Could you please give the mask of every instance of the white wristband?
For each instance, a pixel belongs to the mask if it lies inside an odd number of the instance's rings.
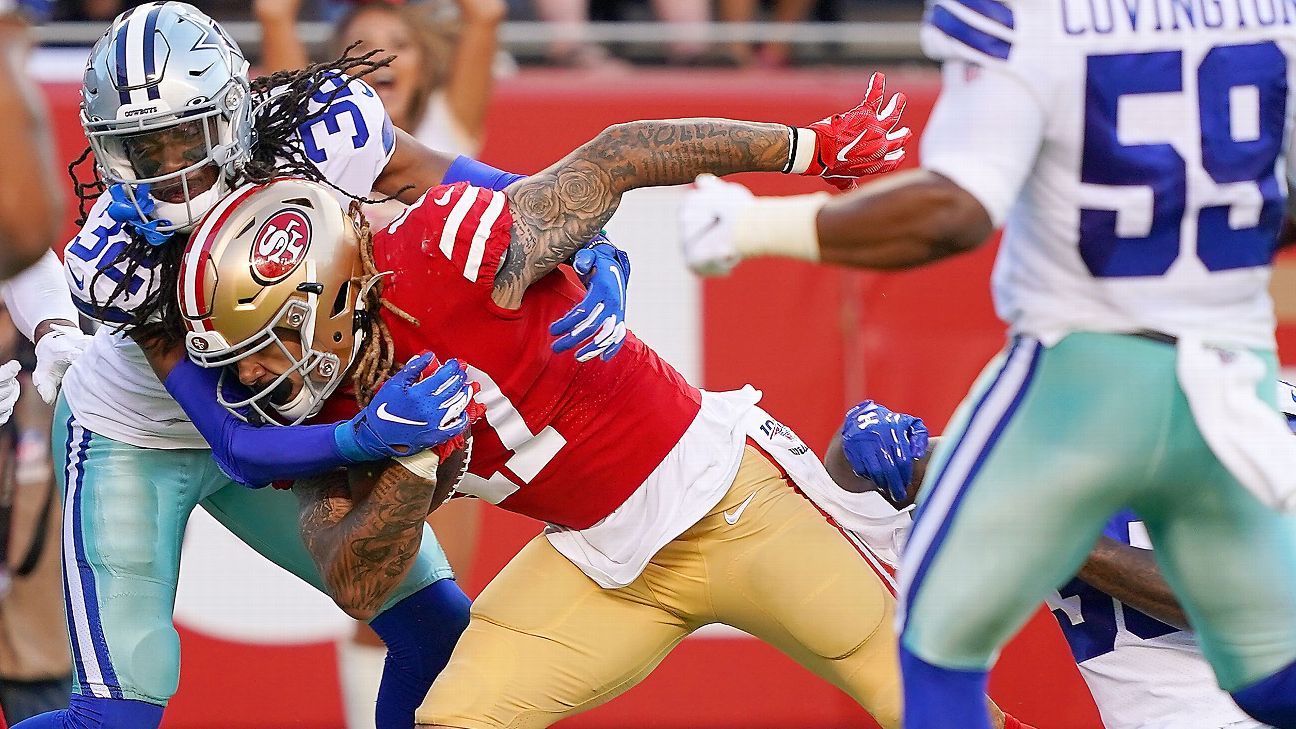
[[[437,469],[440,464],[440,457],[431,450],[425,450],[411,455],[398,457],[394,459],[413,474],[429,481],[435,481],[437,474]]]
[[[63,264],[51,250],[29,268],[0,285],[0,290],[17,327],[29,340],[34,338],[34,330],[41,322],[54,319],[63,319],[76,323],[79,319],[79,314],[73,303],[64,274]]]
[[[739,212],[734,223],[733,234],[734,249],[744,258],[771,255],[817,261],[821,258],[816,223],[817,213],[831,196],[825,192],[787,197],[757,197]]]
[[[812,129],[805,128],[795,128],[790,153],[790,163],[789,174],[804,174],[817,155],[817,136]]]

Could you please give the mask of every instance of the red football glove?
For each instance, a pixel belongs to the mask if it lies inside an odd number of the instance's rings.
[[[469,401],[463,412],[463,417],[468,419],[468,427],[461,433],[429,449],[433,453],[442,461],[461,449],[466,447],[472,426],[485,415],[486,407],[475,400],[475,395],[481,391],[481,385],[475,381],[469,381]],[[442,366],[440,360],[434,356],[422,372],[420,377],[426,377],[432,374]],[[466,374],[466,366],[461,362],[460,367]]]
[[[1033,729],[1035,728],[1022,722],[1011,715],[1005,713],[1005,720],[1004,729]]]
[[[808,130],[814,134],[815,147],[813,151],[794,149],[789,171],[805,175],[820,176],[840,190],[853,189],[859,177],[889,172],[897,168],[905,156],[905,145],[911,137],[910,129],[899,124],[907,102],[906,94],[898,93],[886,100],[884,92],[884,75],[875,72],[870,80],[865,100],[858,106],[844,113],[836,114],[809,126]],[[806,129],[797,129],[798,140],[808,140]]]

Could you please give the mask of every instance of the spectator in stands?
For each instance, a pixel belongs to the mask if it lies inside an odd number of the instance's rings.
[[[334,39],[335,52],[358,40],[362,51],[378,47],[396,54],[391,66],[376,72],[368,79],[383,100],[394,123],[426,145],[444,152],[476,156],[484,140],[484,120],[493,84],[493,67],[498,45],[497,32],[506,10],[504,0],[456,0],[459,18],[455,24],[432,19],[435,3],[409,4],[374,2],[356,5],[339,21]],[[263,72],[304,67],[310,59],[295,30],[301,0],[254,0],[253,11],[263,29]]]
[[[51,4],[55,5],[51,19],[57,21],[101,21],[106,23],[114,18],[123,10],[128,7],[140,4],[144,0],[135,0],[127,3],[122,0],[59,0]]]
[[[38,395],[27,374],[36,360],[30,343],[18,333],[6,310],[0,306],[0,359],[18,358],[25,370],[19,377],[22,390],[13,418],[0,428],[0,541],[0,588],[0,708],[11,723],[66,706],[71,678],[71,662],[64,618],[59,554],[61,509],[55,486],[49,436],[53,409]]]
[[[610,56],[605,48],[585,40],[583,30],[590,20],[590,0],[535,0],[535,12],[539,19],[547,22],[564,24],[570,28],[572,35],[550,45],[548,52],[550,62],[558,65],[596,69],[623,69],[629,67],[624,61]],[[705,0],[650,0],[653,12],[660,21],[666,23],[686,24],[689,29],[679,28],[675,34],[676,39],[666,46],[667,58],[674,63],[691,63],[696,61],[707,51],[706,34],[702,24],[710,20],[709,2]]]
[[[729,54],[732,60],[739,65],[750,65],[754,63],[767,67],[776,67],[786,65],[790,56],[790,46],[785,43],[766,43],[755,53],[750,43],[736,42],[729,45]],[[776,22],[787,23],[804,22],[816,5],[816,0],[772,0],[771,19]],[[718,14],[721,21],[728,22],[752,22],[756,20],[761,0],[718,0]]]

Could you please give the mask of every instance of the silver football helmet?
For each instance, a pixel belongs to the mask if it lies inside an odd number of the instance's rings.
[[[179,2],[151,2],[120,14],[91,51],[82,86],[81,121],[104,181],[125,186],[142,221],[158,221],[157,231],[186,232],[230,190],[232,181],[249,158],[253,142],[252,102],[247,75],[248,64],[240,48],[214,20],[190,4]]]

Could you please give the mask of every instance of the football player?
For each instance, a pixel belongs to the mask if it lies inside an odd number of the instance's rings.
[[[92,203],[80,234],[66,246],[64,266],[51,256],[6,292],[12,312],[50,374],[40,389],[52,399],[60,372],[90,340],[87,350],[68,371],[54,426],[59,476],[65,488],[64,570],[69,630],[77,672],[70,708],[24,722],[25,729],[77,725],[129,729],[156,727],[179,678],[179,641],[171,621],[184,525],[198,504],[254,549],[323,591],[328,587],[298,538],[296,501],[288,493],[248,491],[238,483],[263,476],[255,471],[223,472],[192,423],[162,386],[175,360],[182,358],[174,299],[177,263],[191,225],[233,184],[289,172],[321,180],[344,199],[374,190],[400,195],[405,186],[471,178],[503,186],[511,177],[463,158],[452,162],[393,129],[375,92],[358,76],[383,63],[364,56],[249,82],[243,53],[213,20],[184,2],[144,3],[118,16],[91,52],[82,89],[82,120],[103,184],[78,186],[78,197]],[[467,621],[467,602],[431,533],[425,533],[397,588],[375,604],[345,605],[352,613],[373,615],[371,624],[389,647],[387,667],[377,700],[377,725],[398,729],[412,727],[413,713]],[[339,461],[386,456],[382,431],[338,429],[347,440],[347,457],[339,453],[331,430],[315,434]],[[295,448],[281,446],[262,457],[275,460],[270,476],[293,476]],[[110,325],[86,339],[72,325],[79,311]],[[266,443],[237,442],[256,453]]]
[[[950,442],[933,462],[902,565],[902,649],[909,727],[985,727],[979,700],[997,649],[1023,624],[1046,594],[1074,574],[1114,512],[1131,507],[1145,523],[1166,580],[1174,587],[1220,684],[1250,716],[1279,727],[1296,727],[1296,530],[1280,512],[1296,504],[1296,454],[1274,405],[1275,320],[1266,285],[1281,224],[1296,52],[1295,14],[1290,4],[975,0],[931,0],[921,31],[926,52],[943,63],[943,88],[922,141],[922,167],[838,198],[800,197],[754,201],[742,191],[707,180],[684,210],[686,255],[698,270],[721,271],[746,255],[775,254],[881,270],[919,266],[977,246],[1006,221],[992,285],[999,315],[1010,325],[1010,345],[977,382],[945,435]]]
[[[1046,598],[1108,729],[1263,729],[1263,725],[1246,716],[1216,683],[1182,609],[1157,568],[1145,524],[1127,509],[1112,516],[1076,576]],[[900,509],[912,505],[927,464],[937,449],[938,438],[930,438],[921,419],[867,400],[851,410],[825,456],[825,466],[838,484],[854,493],[877,492]],[[1296,418],[1296,388],[1279,381],[1279,402],[1290,421]]]
[[[749,388],[729,393],[699,392],[630,332],[617,359],[578,366],[545,347],[547,321],[570,305],[579,290],[554,267],[613,213],[623,192],[637,187],[678,183],[697,171],[807,170],[798,158],[833,161],[819,173],[842,177],[882,171],[896,164],[903,138],[876,78],[865,105],[804,129],[712,119],[631,122],[615,126],[538,175],[517,182],[501,193],[462,184],[434,188],[386,228],[372,233],[356,205],[347,213],[315,184],[289,180],[242,188],[221,203],[194,233],[181,266],[180,295],[190,357],[221,372],[220,396],[231,411],[278,421],[295,419],[300,402],[328,421],[354,412],[398,362],[428,349],[465,362],[486,412],[472,429],[473,457],[457,490],[546,522],[548,528],[517,555],[475,602],[471,624],[417,716],[420,727],[544,727],[609,700],[643,679],[681,639],[702,625],[721,621],[764,639],[851,695],[886,727],[898,727],[900,708],[885,558],[894,557],[895,510],[854,514],[807,446],[758,407],[759,394]],[[872,519],[875,549],[856,550],[819,508],[849,520]],[[305,514],[314,513],[340,485],[330,477],[297,481]],[[263,244],[288,228],[310,232],[286,258]],[[437,423],[437,415],[388,411],[393,419]],[[425,488],[415,503],[430,504]]]

